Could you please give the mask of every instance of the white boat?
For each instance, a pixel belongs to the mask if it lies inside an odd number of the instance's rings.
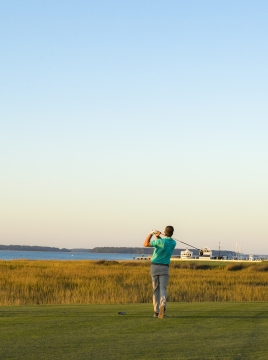
[[[199,260],[211,260],[212,258],[212,252],[210,248],[206,247],[204,247],[203,251],[203,255],[201,256],[199,256]]]

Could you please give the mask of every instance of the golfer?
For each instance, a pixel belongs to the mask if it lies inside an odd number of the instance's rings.
[[[171,226],[166,226],[164,234],[165,238],[160,237],[161,232],[157,230],[153,230],[146,238],[144,242],[144,247],[155,247],[154,252],[151,261],[151,271],[153,290],[153,295],[154,317],[163,318],[166,309],[166,305],[167,291],[166,291],[169,275],[169,269],[170,259],[172,255],[174,249],[176,245],[176,241],[171,238],[175,229]],[[156,236],[156,240],[150,240],[154,234]]]

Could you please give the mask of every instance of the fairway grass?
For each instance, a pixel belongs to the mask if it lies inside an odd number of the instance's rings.
[[[162,319],[153,318],[152,304],[116,305],[72,305],[50,306],[12,306],[0,307],[0,326],[1,330],[0,345],[0,359],[39,359],[136,359],[242,359],[268,359],[268,347],[267,337],[268,331],[268,307],[266,302],[214,303],[169,303],[167,313],[170,317]],[[118,315],[119,310],[127,313],[124,315]]]

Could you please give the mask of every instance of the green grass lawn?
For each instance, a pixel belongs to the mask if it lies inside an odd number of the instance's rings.
[[[152,305],[146,304],[122,305],[88,305],[66,306],[14,306],[0,307],[0,359],[25,359],[29,360],[58,359],[178,359],[268,359],[268,307],[266,302],[234,303],[169,303],[167,313],[170,318],[158,319],[153,318]],[[117,315],[118,311],[125,311],[127,315]]]

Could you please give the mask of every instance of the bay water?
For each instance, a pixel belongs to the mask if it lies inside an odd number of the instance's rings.
[[[132,260],[139,256],[143,256],[140,254],[135,254],[113,253],[101,253],[79,252],[74,252],[40,251],[22,251],[0,250],[0,260],[16,260],[20,259],[35,260],[103,260]]]

